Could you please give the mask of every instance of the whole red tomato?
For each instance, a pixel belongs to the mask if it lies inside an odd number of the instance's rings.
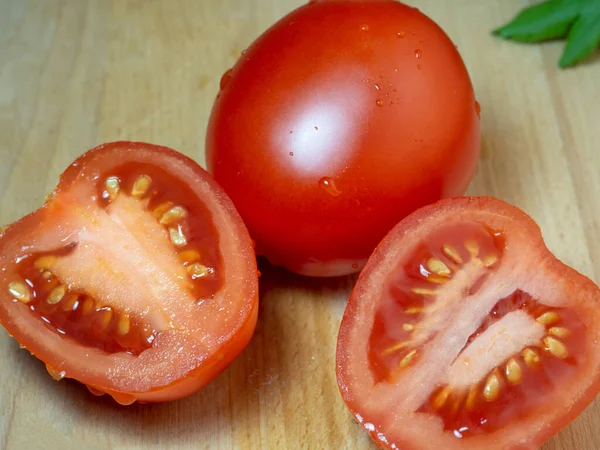
[[[422,206],[446,197],[463,194],[475,170],[480,146],[478,109],[470,79],[459,53],[442,28],[416,9],[391,0],[329,0],[307,3],[276,23],[251,45],[232,70],[225,73],[212,113],[207,134],[207,167],[234,202],[257,245],[257,250],[274,263],[308,276],[334,276],[358,271],[379,241],[400,219]]]

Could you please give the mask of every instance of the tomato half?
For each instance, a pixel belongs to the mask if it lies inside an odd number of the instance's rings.
[[[499,200],[482,197],[444,200],[419,210],[398,224],[381,243],[360,275],[344,315],[339,334],[337,352],[337,379],[344,400],[357,419],[379,445],[392,449],[503,449],[534,449],[572,420],[594,399],[600,389],[600,290],[593,282],[560,262],[545,247],[538,227],[524,212]]]
[[[475,170],[480,144],[478,109],[470,79],[459,53],[443,30],[418,10],[391,0],[320,0],[297,9],[270,28],[247,49],[232,70],[225,73],[210,119],[206,143],[208,168],[236,205],[261,253],[273,263],[305,275],[328,276],[357,272],[384,235],[403,217],[418,208],[446,197],[463,194]]]
[[[253,333],[257,317],[258,295],[256,262],[248,232],[229,199],[203,169],[190,159],[170,149],[141,143],[119,142],[97,147],[77,159],[64,173],[57,188],[42,208],[4,229],[0,235],[0,322],[20,344],[45,363],[54,379],[69,377],[85,383],[94,394],[108,393],[120,403],[174,400],[193,393],[214,378],[245,348]]]

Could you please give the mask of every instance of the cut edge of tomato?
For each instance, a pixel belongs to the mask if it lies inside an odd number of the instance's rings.
[[[9,259],[25,252],[23,236],[30,241],[26,244],[36,248],[46,228],[56,227],[58,237],[66,238],[69,233],[68,226],[54,219],[53,214],[60,214],[60,209],[66,207],[58,200],[76,183],[89,183],[90,168],[99,158],[108,169],[115,165],[114,160],[154,162],[167,168],[173,176],[183,178],[202,199],[212,215],[220,240],[219,248],[224,256],[225,281],[222,288],[215,296],[215,301],[229,302],[238,307],[234,312],[238,319],[230,322],[228,331],[213,337],[214,342],[204,346],[206,354],[200,359],[183,353],[178,373],[174,376],[158,372],[153,380],[150,373],[130,373],[127,360],[115,373],[116,366],[93,367],[95,349],[78,348],[76,343],[67,343],[67,348],[71,347],[68,361],[52,339],[58,337],[56,332],[42,326],[31,336],[27,315],[20,308],[26,305],[7,301],[0,303],[0,322],[16,340],[47,364],[51,372],[61,371],[61,377],[74,378],[90,387],[96,392],[102,391],[111,394],[119,403],[129,404],[132,397],[144,401],[164,401],[182,397],[193,392],[209,382],[239,355],[251,338],[256,324],[258,305],[258,289],[256,260],[249,234],[231,201],[211,177],[191,159],[169,148],[136,142],[114,142],[96,147],[81,156],[64,171],[56,188],[47,198],[43,206],[0,231],[0,261],[2,268],[0,279],[10,276],[7,270]],[[107,361],[114,359],[115,355],[100,355],[100,360]],[[180,343],[180,339],[167,339],[171,345]],[[82,360],[73,362],[78,350],[82,350],[79,355]],[[192,345],[188,350],[199,349]]]
[[[419,418],[414,422],[395,423],[397,411],[387,410],[383,414],[373,404],[371,409],[365,408],[365,396],[375,395],[381,398],[395,389],[394,383],[376,383],[368,366],[368,341],[373,325],[373,316],[380,298],[389,272],[395,269],[406,248],[397,243],[417,241],[420,236],[427,236],[450,215],[458,222],[463,215],[468,221],[479,216],[482,222],[492,226],[496,223],[509,229],[508,234],[514,242],[515,233],[526,242],[532,258],[524,258],[538,269],[530,284],[536,284],[536,279],[543,279],[543,271],[552,274],[553,286],[542,287],[542,291],[550,295],[553,290],[560,292],[573,292],[576,286],[579,311],[584,317],[587,328],[591,333],[587,341],[592,347],[600,338],[600,318],[594,308],[600,299],[600,290],[592,281],[556,259],[545,246],[540,229],[530,217],[515,207],[492,197],[463,197],[443,200],[416,211],[398,224],[379,245],[361,273],[344,314],[338,337],[336,360],[337,381],[342,397],[352,413],[378,444],[388,448],[424,448],[421,443],[426,439],[429,446],[442,446],[449,449],[476,448],[479,444],[495,449],[485,435],[472,436],[465,440],[450,437],[424,415],[411,412],[411,418]],[[536,448],[579,415],[600,390],[600,354],[592,354],[585,368],[585,376],[578,389],[567,387],[566,392],[555,397],[566,411],[544,411],[535,418],[527,417],[518,426],[510,425],[502,430],[502,445],[514,445],[520,448]],[[567,394],[573,394],[569,401]]]
[[[107,394],[114,398],[116,402],[126,405],[136,402],[163,402],[181,399],[201,389],[209,383],[232,363],[243,351],[252,338],[258,317],[258,295],[254,301],[254,307],[246,322],[240,327],[239,346],[239,351],[228,351],[227,342],[200,366],[188,374],[184,379],[178,380],[169,385],[143,392],[124,392],[108,389],[101,386],[86,385],[94,395],[102,395]]]

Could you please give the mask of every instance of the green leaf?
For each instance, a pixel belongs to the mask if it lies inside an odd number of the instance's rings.
[[[504,26],[492,32],[501,37],[522,42],[537,42],[560,38],[564,38],[570,30],[572,24],[578,17],[583,3],[587,3],[588,0],[550,0],[524,9],[510,22]],[[591,0],[596,3],[599,0]]]
[[[561,68],[571,66],[583,60],[592,54],[596,48],[600,45],[600,6],[597,11],[589,11],[587,10],[583,13],[572,27],[567,38],[567,43],[559,63]]]
[[[600,44],[600,0],[547,0],[543,2],[522,10],[511,22],[493,32],[495,35],[520,42],[537,42],[561,38],[567,38],[567,43],[559,64],[562,68],[574,65],[591,55]]]

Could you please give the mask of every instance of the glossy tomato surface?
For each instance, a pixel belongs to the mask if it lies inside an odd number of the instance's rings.
[[[595,398],[600,389],[600,290],[593,282],[557,260],[544,245],[539,228],[524,212],[499,200],[484,197],[447,199],[419,210],[399,223],[379,245],[359,277],[342,320],[337,347],[337,378],[341,393],[351,412],[382,448],[413,450],[437,449],[454,450],[484,449],[488,450],[535,449],[577,416]]]
[[[463,194],[474,172],[480,145],[478,109],[469,76],[458,51],[443,30],[418,10],[391,0],[322,0],[303,6],[282,19],[262,35],[245,51],[235,66],[222,77],[221,90],[214,105],[207,134],[207,162],[209,170],[232,199],[257,243],[257,250],[274,263],[299,273],[316,276],[341,275],[359,270],[379,241],[399,220],[417,208],[446,197]]]
[[[97,147],[77,159],[62,175],[59,185],[43,207],[0,232],[0,323],[21,345],[46,364],[49,372],[55,379],[72,378],[86,384],[94,394],[108,393],[121,403],[173,400],[191,394],[213,379],[244,349],[254,331],[258,306],[257,271],[255,257],[247,230],[229,199],[208,173],[190,159],[170,149],[141,143],[119,142]]]

